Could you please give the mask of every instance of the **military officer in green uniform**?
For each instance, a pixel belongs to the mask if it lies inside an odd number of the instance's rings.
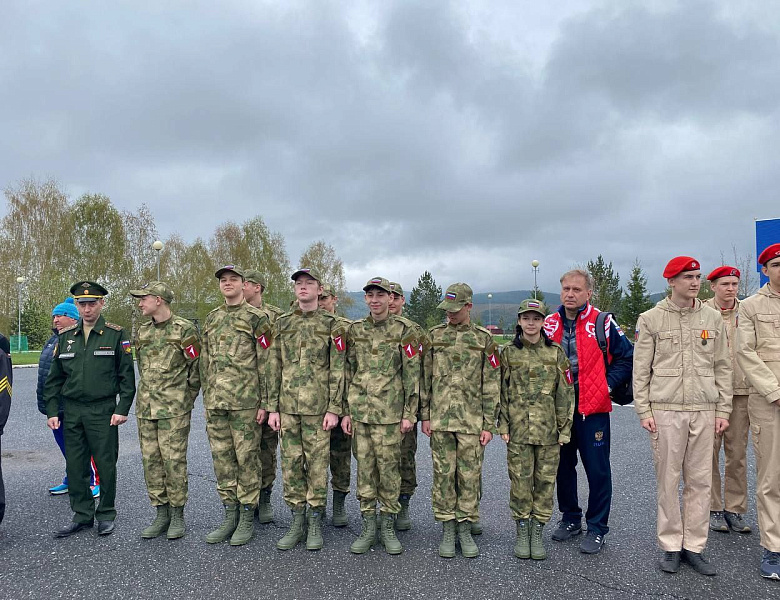
[[[135,382],[131,342],[122,327],[105,321],[101,314],[107,290],[96,282],[80,281],[70,288],[81,316],[78,323],[60,332],[51,368],[45,385],[44,396],[50,429],[57,429],[60,425],[58,415],[60,395],[64,399],[66,463],[71,508],[74,513],[73,522],[54,533],[56,537],[67,537],[83,529],[91,528],[97,518],[99,535],[107,535],[114,532],[116,483],[116,464],[118,456],[118,425],[125,423],[135,394]],[[97,509],[89,485],[90,460],[93,456],[101,479],[101,495]]]
[[[335,527],[343,527],[348,524],[348,520],[345,505],[345,500],[350,490],[352,447],[351,449],[352,440],[342,431],[340,418],[338,425],[333,428],[330,433],[330,459],[331,485],[333,497],[332,522]],[[336,319],[347,329],[352,322],[347,319],[336,314],[336,308],[338,301],[335,289],[331,284],[323,283],[318,299],[319,308],[331,314],[336,315]]]
[[[130,295],[139,299],[139,308],[148,321],[141,325],[136,335],[135,344],[140,379],[136,404],[136,413],[145,479],[150,500],[156,511],[156,516],[151,525],[142,531],[141,538],[154,539],[165,532],[168,539],[177,539],[185,535],[184,508],[188,498],[187,453],[192,409],[200,388],[199,366],[200,344],[198,333],[193,323],[172,313],[170,306],[174,296],[172,290],[163,282],[153,281],[138,289],[130,291]]]
[[[261,489],[256,513],[260,524],[266,524],[274,521],[273,507],[271,503],[271,496],[274,482],[276,477],[277,453],[279,434],[270,427],[266,419],[261,426],[260,451],[261,475]],[[248,304],[264,312],[268,317],[272,325],[283,312],[280,308],[264,302],[263,295],[265,288],[265,280],[260,271],[253,269],[246,269],[243,290],[244,298]]]

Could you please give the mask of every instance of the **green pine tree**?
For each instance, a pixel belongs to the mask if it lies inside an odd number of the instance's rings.
[[[606,263],[602,255],[599,255],[595,261],[588,261],[587,265],[587,269],[593,278],[594,282],[593,296],[591,302],[593,305],[602,311],[615,313],[619,313],[623,292],[620,286],[620,278],[613,268],[612,262]]]
[[[647,279],[643,272],[640,262],[636,259],[631,271],[627,286],[627,291],[622,303],[622,308],[620,314],[620,321],[626,329],[627,334],[631,337],[635,329],[638,318],[641,313],[652,307],[647,288]]]
[[[412,289],[406,308],[406,316],[426,329],[443,322],[444,318],[444,311],[436,307],[441,302],[442,288],[437,285],[430,272],[425,271],[418,281],[417,286]]]

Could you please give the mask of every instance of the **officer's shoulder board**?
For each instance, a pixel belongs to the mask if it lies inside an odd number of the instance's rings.
[[[60,331],[58,335],[61,335],[67,332],[74,330],[78,327],[78,323],[76,323]]]
[[[123,330],[122,326],[113,323],[107,322],[105,322],[105,326],[111,329],[118,331],[123,331]]]

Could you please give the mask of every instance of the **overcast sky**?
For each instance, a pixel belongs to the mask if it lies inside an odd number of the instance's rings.
[[[0,187],[27,177],[56,178],[74,199],[86,191],[106,193],[119,208],[133,210],[145,201],[153,211],[162,236],[209,237],[218,222],[262,216],[271,229],[283,233],[293,264],[311,241],[326,239],[343,259],[350,290],[380,273],[410,289],[427,268],[444,288],[450,281],[467,281],[478,292],[532,287],[531,259],[540,260],[539,287],[555,291],[560,272],[602,254],[616,266],[624,282],[635,258],[642,260],[653,292],[665,287],[660,273],[669,257],[686,253],[701,260],[705,274],[736,246],[740,254],[755,254],[754,218],[780,217],[780,3],[776,1],[560,1],[280,1],[52,2],[2,0],[0,22]]]

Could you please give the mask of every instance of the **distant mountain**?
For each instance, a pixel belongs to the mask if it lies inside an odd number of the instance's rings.
[[[492,299],[488,300],[487,292],[474,294],[473,300],[472,319],[484,325],[495,325],[507,329],[512,330],[516,321],[517,309],[522,300],[532,297],[532,290],[516,290],[514,291],[492,292]],[[346,317],[352,320],[362,319],[369,313],[364,301],[364,295],[362,291],[347,293],[353,301],[353,305],[347,308],[340,306]],[[560,303],[560,292],[541,291],[550,310],[557,308]],[[655,304],[665,296],[665,292],[659,292],[650,295],[650,300]],[[411,291],[410,289],[407,293],[407,301]]]

